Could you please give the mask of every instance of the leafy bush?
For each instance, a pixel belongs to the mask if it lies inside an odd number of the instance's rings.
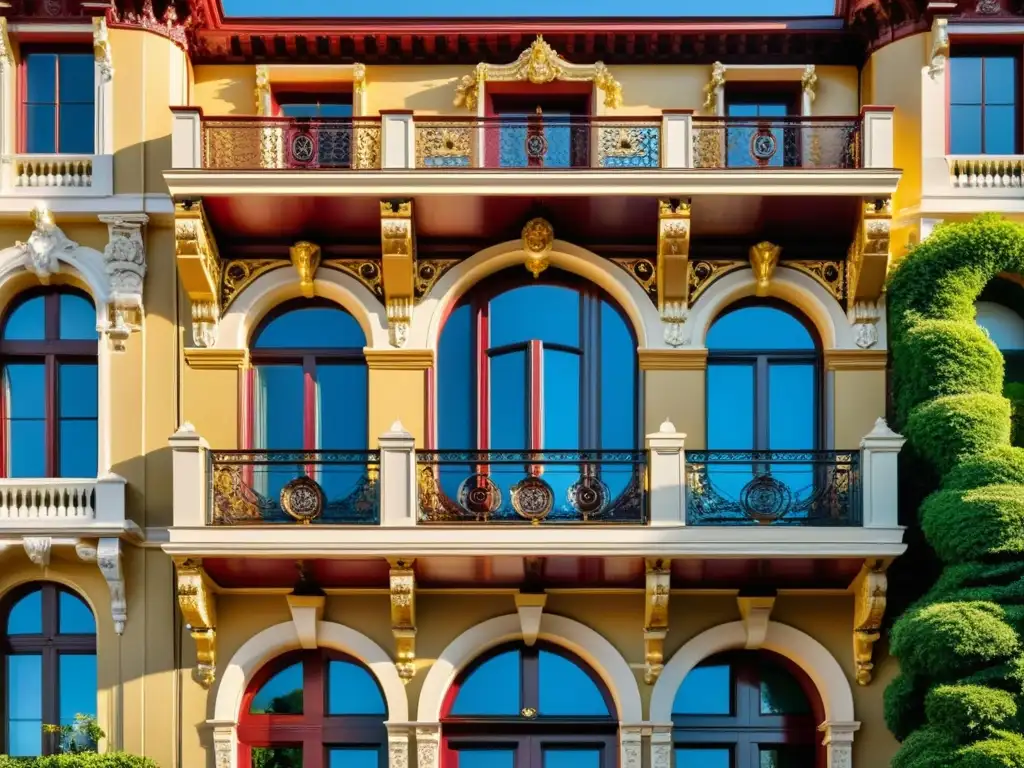
[[[1024,449],[1011,445],[1024,442],[1024,385],[1004,384],[1002,358],[994,344],[976,325],[974,303],[987,284],[1002,272],[1024,273],[1024,227],[987,214],[970,222],[940,226],[896,267],[888,283],[893,397],[896,427],[905,433],[910,451],[928,461],[942,483],[920,506],[921,530],[945,568],[930,590],[898,619],[892,630],[891,650],[900,660],[902,671],[885,692],[885,710],[888,726],[903,743],[892,768],[1024,768],[1024,736],[1020,736],[1024,695]]]
[[[0,755],[0,768],[159,768],[155,762],[148,758],[121,752],[111,752],[99,754],[94,753],[71,753],[31,758],[16,758]]]

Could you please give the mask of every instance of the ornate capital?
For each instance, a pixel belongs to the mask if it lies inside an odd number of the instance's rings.
[[[103,251],[105,268],[110,284],[107,335],[116,351],[123,351],[126,340],[131,333],[141,328],[143,305],[143,285],[147,268],[146,251],[143,228],[149,220],[146,214],[127,214],[123,215],[99,215],[100,221],[108,225],[109,240]]]
[[[194,678],[204,687],[208,687],[213,683],[216,673],[216,612],[215,597],[207,581],[201,562],[196,560],[188,559],[176,562],[178,603],[187,628],[196,644],[197,667],[193,674]]]
[[[389,340],[392,346],[403,347],[407,341],[415,294],[414,278],[416,273],[415,235],[413,219],[413,204],[411,200],[382,200],[380,204],[382,256],[381,264],[386,312],[388,320]]]
[[[854,583],[855,599],[853,637],[854,658],[856,665],[856,680],[861,685],[866,685],[871,682],[873,674],[873,646],[880,636],[880,630],[886,606],[887,578],[885,571],[887,566],[886,561],[866,562]]]
[[[782,248],[767,241],[763,241],[751,247],[749,254],[750,263],[757,282],[755,292],[757,296],[767,296],[770,282],[778,263]]]
[[[416,636],[415,599],[415,574],[412,567],[414,561],[410,559],[392,559],[390,574],[390,604],[392,631],[396,642],[396,665],[400,678],[407,683],[415,674],[415,640]]]
[[[929,75],[933,80],[943,73],[949,54],[950,43],[948,34],[947,19],[943,18],[935,18],[932,27],[932,46],[930,63],[928,71]]]
[[[99,16],[93,18],[93,37],[94,57],[103,82],[111,82],[114,73],[108,29],[105,17]]]
[[[83,562],[96,562],[108,586],[111,602],[111,613],[117,635],[123,634],[127,620],[127,606],[125,584],[122,567],[121,541],[116,538],[100,538],[96,547],[82,542],[76,545],[76,553]]]
[[[703,87],[704,95],[703,109],[710,114],[715,114],[718,105],[719,90],[724,87],[726,80],[726,66],[720,62],[715,62],[712,66],[711,77],[708,83]]]
[[[217,326],[220,318],[220,296],[222,276],[220,256],[201,203],[197,201],[175,204],[175,240],[176,260],[183,287],[193,305],[193,340],[198,347],[210,347],[216,343]]]
[[[321,252],[319,245],[306,241],[298,241],[290,249],[290,259],[299,276],[299,284],[302,295],[307,298],[311,298],[315,295],[314,284],[315,276],[320,264]]]
[[[881,294],[890,264],[890,236],[892,221],[892,199],[865,200],[854,238],[848,252],[847,283],[847,303],[850,308],[855,301],[862,299],[876,300]]]
[[[671,559],[647,558],[646,563],[645,615],[644,628],[645,662],[645,682],[652,685],[662,672],[664,665],[664,643],[668,629],[668,612],[670,591]]]
[[[526,223],[521,233],[523,249],[526,255],[525,267],[536,279],[549,265],[549,254],[553,247],[554,233],[552,225],[543,218],[534,218]]]

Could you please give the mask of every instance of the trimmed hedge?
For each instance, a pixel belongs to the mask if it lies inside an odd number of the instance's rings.
[[[14,758],[4,755],[0,755],[0,768],[159,768],[155,762],[150,759],[126,753],[113,752],[100,754],[88,753],[64,754],[31,758]]]
[[[974,302],[988,283],[1002,272],[1024,273],[1024,227],[987,214],[970,222],[940,226],[896,267],[887,285],[895,426],[906,435],[911,450],[931,464],[941,479],[940,487],[920,505],[920,528],[945,567],[930,590],[897,620],[891,633],[891,651],[900,661],[901,673],[885,692],[885,713],[889,728],[903,744],[892,763],[893,768],[1024,768],[1024,624],[1024,449],[1012,445],[1024,442],[1024,385],[1004,385],[1002,355],[975,322]]]

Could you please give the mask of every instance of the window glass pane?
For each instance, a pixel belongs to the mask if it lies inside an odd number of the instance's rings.
[[[380,758],[379,749],[357,748],[331,748],[328,753],[328,768],[378,768]],[[254,764],[253,768],[258,768]]]
[[[96,717],[97,703],[97,681],[96,656],[92,654],[61,654],[59,658],[59,716],[61,725],[73,725],[77,714]]]
[[[319,105],[319,116],[323,118],[347,118],[351,117],[353,113],[353,109],[351,104],[326,103]]]
[[[318,112],[316,104],[302,104],[296,103],[294,104],[284,104],[280,105],[280,114],[285,117],[304,118],[311,118],[316,117]]]
[[[688,747],[675,749],[676,757],[675,768],[732,768],[732,749],[727,747]]]
[[[36,756],[41,753],[42,739],[42,659],[41,655],[15,655],[7,657],[7,678],[5,682],[7,687],[7,754],[14,756]]]
[[[57,55],[52,53],[30,53],[26,56],[27,100],[28,104],[56,103],[56,77]]]
[[[59,55],[59,93],[62,106],[68,103],[93,103],[95,85],[94,76],[95,68],[93,55],[84,53],[67,53]]]
[[[97,366],[93,364],[76,364],[60,364],[58,374],[60,419],[59,424],[59,462],[58,475],[66,477],[94,477],[98,466],[98,422],[97,418],[98,402]]]
[[[96,328],[96,311],[91,301],[80,295],[64,293],[60,295],[59,300],[60,319],[59,326],[60,339],[85,340],[99,340],[99,334]]]
[[[490,335],[488,349],[523,341],[536,340],[575,347],[579,347],[580,299],[579,293],[574,289],[557,285],[527,285],[507,291],[493,298],[490,303]]]
[[[456,308],[447,318],[439,340],[436,379],[438,390],[438,437],[440,448],[467,449],[476,445],[475,434],[476,376],[473,368],[474,350],[472,346],[472,314],[470,305],[465,304]]]
[[[303,763],[301,746],[256,747],[252,748],[251,756],[252,768],[302,768]]]
[[[1017,60],[1012,57],[986,57],[984,61],[984,100],[987,105],[1015,105],[1017,91],[1016,80]]]
[[[477,748],[457,746],[456,750],[458,755],[458,768],[516,768],[516,751],[512,749],[504,749],[481,747]]]
[[[748,450],[754,447],[754,366],[747,364],[709,364],[707,371],[707,444],[710,450]]]
[[[1016,146],[1016,107],[1011,105],[1004,106],[987,106],[985,112],[984,153],[989,154],[1014,154]]]
[[[93,613],[83,600],[74,595],[61,591],[59,595],[59,618],[58,631],[62,634],[95,634],[95,623]]]
[[[721,350],[815,350],[814,340],[804,325],[791,314],[775,307],[756,306],[742,308],[723,315],[716,320],[707,334],[706,344],[709,349]]]
[[[560,747],[554,748],[546,746],[543,750],[543,768],[600,768],[601,764],[602,751],[598,749],[577,749]]]
[[[475,668],[461,684],[450,711],[450,715],[503,715],[518,716],[521,710],[520,695],[520,653],[515,650],[509,650],[492,657]]]
[[[815,423],[816,405],[814,367],[808,364],[772,364],[769,368],[769,448],[776,450],[806,450],[815,447]]]
[[[529,414],[527,404],[528,392],[526,351],[514,351],[493,356],[490,360],[490,448],[497,450],[521,450],[529,446]]]
[[[810,714],[811,708],[806,696],[798,681],[783,667],[768,660],[761,658],[759,662],[760,692],[760,714],[765,715],[799,715]]]
[[[732,711],[732,680],[731,667],[727,664],[710,664],[696,667],[689,672],[677,691],[672,710],[674,715],[729,715]]]
[[[607,302],[601,302],[600,364],[600,401],[601,447],[607,449],[623,449],[636,447],[637,437],[635,408],[629,406],[636,402],[635,384],[636,380],[636,343],[625,320],[619,312]]]
[[[97,367],[95,363],[64,363],[59,366],[59,399],[60,417],[67,418],[97,417],[98,409],[98,396]]]
[[[259,333],[252,346],[257,349],[324,348],[334,349],[351,348],[362,349],[366,344],[366,337],[358,323],[351,315],[340,309],[332,307],[311,306],[293,309],[271,320]]]
[[[955,104],[980,104],[982,100],[982,59],[978,57],[968,57],[954,56],[949,61],[950,83],[950,103]]]
[[[7,319],[4,329],[4,338],[10,340],[43,340],[45,336],[45,296],[37,296],[23,302],[17,306]]]
[[[580,434],[581,415],[580,410],[580,357],[577,353],[548,349],[543,350],[543,447],[552,450],[577,450],[581,447]]]
[[[8,619],[7,630],[7,635],[42,634],[42,591],[37,589],[27,594],[18,600],[11,609]]]
[[[539,653],[539,713],[543,716],[604,716],[610,713],[598,686],[590,676],[574,662],[558,654],[542,649]]]
[[[7,423],[8,473],[10,477],[46,477],[45,399],[46,393],[44,364],[11,364],[4,368]]]
[[[326,449],[341,449],[364,450],[367,446],[368,435],[367,414],[368,397],[367,386],[367,367],[363,364],[318,364],[316,373],[318,389],[319,431],[319,447]]]
[[[256,371],[259,409],[256,414],[255,441],[258,447],[275,450],[294,450],[303,448],[304,396],[304,373],[301,365],[258,365]]]
[[[337,660],[331,660],[328,665],[328,715],[380,715],[384,718],[387,713],[386,706],[377,683],[366,669],[352,662]]]
[[[57,111],[55,106],[43,104],[28,104],[25,108],[26,132],[26,152],[37,154],[52,154],[57,152],[57,140],[56,127]]]
[[[260,688],[252,699],[250,707],[250,714],[303,714],[303,663],[298,662],[276,673]]]
[[[950,105],[950,154],[975,154],[982,152],[982,106]]]
[[[83,104],[61,103],[59,110],[59,152],[71,154],[92,154],[95,148],[94,137],[94,118],[95,112],[93,104]]]
[[[814,764],[815,760],[814,747],[774,747],[761,747],[759,754],[759,768],[805,768]]]
[[[758,113],[757,104],[733,103],[727,104],[727,114],[731,117],[756,117]]]

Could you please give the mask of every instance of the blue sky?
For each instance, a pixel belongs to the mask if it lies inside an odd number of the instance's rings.
[[[520,0],[489,0],[483,3],[466,0],[451,0],[429,4],[419,0],[390,0],[386,2],[365,3],[352,0],[288,0],[287,4],[276,0],[222,0],[225,13],[230,16],[282,16],[301,17],[318,16],[341,17],[396,17],[453,16],[464,17],[499,16],[512,17],[520,15],[525,8],[542,9],[544,16],[554,17],[674,16],[706,17],[711,16],[755,16],[768,14],[776,16],[832,15],[835,0],[701,0],[680,0],[668,5],[655,2],[624,4],[619,0],[547,0],[539,6]],[[428,9],[432,6],[437,10],[432,13]]]

